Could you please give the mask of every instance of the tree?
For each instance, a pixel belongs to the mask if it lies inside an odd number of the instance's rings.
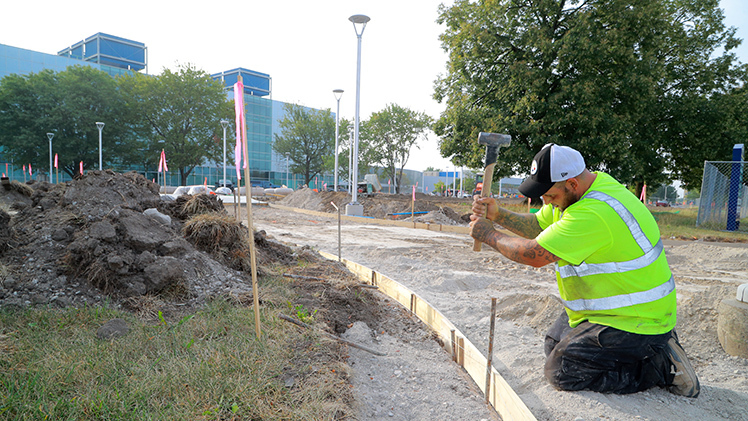
[[[46,173],[49,167],[49,142],[46,133],[54,133],[52,152],[58,154],[60,169],[72,176],[79,171],[79,162],[83,162],[85,168],[98,168],[99,152],[99,132],[95,123],[99,121],[106,123],[102,138],[102,162],[107,166],[117,163],[130,163],[133,155],[127,152],[138,148],[127,117],[125,101],[118,87],[118,81],[106,73],[87,66],[73,66],[62,72],[44,71],[23,76],[14,74],[7,76],[0,81],[0,141],[8,158],[19,164],[29,164]]]
[[[446,186],[444,182],[442,181],[436,181],[438,182],[434,183],[434,191],[437,192],[441,193],[443,194],[446,190]]]
[[[740,42],[734,36],[735,28],[725,29],[718,0],[689,1],[671,0],[596,0],[584,1],[546,0],[527,2],[517,0],[479,1],[457,0],[452,7],[441,7],[439,22],[447,25],[441,40],[449,58],[447,74],[436,80],[435,99],[446,102],[447,108],[435,125],[435,131],[441,138],[442,156],[455,155],[457,165],[480,167],[484,149],[474,141],[480,131],[509,133],[513,137],[511,147],[502,149],[497,169],[500,176],[526,173],[531,158],[545,143],[554,142],[576,148],[585,156],[589,169],[606,171],[627,185],[662,184],[669,177],[663,170],[680,166],[674,138],[700,143],[709,141],[702,137],[681,135],[693,131],[694,122],[679,104],[699,99],[710,102],[719,94],[725,93],[745,80],[745,66],[739,65],[732,51]]]
[[[206,160],[219,161],[222,155],[222,143],[218,141],[222,135],[222,129],[218,123],[222,119],[234,114],[232,102],[228,101],[222,82],[213,80],[208,73],[187,64],[179,66],[176,72],[167,69],[160,75],[154,77],[135,73],[122,79],[122,88],[128,99],[128,105],[134,124],[134,129],[141,139],[148,140],[146,149],[142,152],[150,164],[155,166],[158,160],[159,152],[164,148],[169,166],[178,169],[182,186],[187,184],[187,178],[194,168],[203,164]]]
[[[329,158],[334,156],[335,134],[335,120],[330,110],[319,111],[307,108],[294,104],[284,104],[285,117],[279,121],[280,134],[276,133],[273,148],[276,152],[282,155],[288,153],[292,162],[290,167],[293,173],[304,174],[304,183],[308,185],[314,177],[332,169],[334,160]],[[342,139],[348,130],[348,121],[342,118],[339,122],[339,134]],[[340,156],[340,160],[344,159]]]
[[[418,148],[417,141],[425,136],[432,123],[432,119],[424,113],[418,112],[393,104],[389,104],[381,111],[372,114],[363,126],[363,137],[367,139],[372,157],[372,164],[383,166],[385,176],[395,179],[397,188],[396,193],[399,193],[403,174],[403,169],[408,161],[412,147]]]

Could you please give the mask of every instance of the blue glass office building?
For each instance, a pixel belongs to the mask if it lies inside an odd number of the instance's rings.
[[[70,66],[91,66],[116,77],[127,73],[148,71],[148,51],[145,44],[135,41],[103,33],[97,33],[60,51],[55,55],[0,44],[0,79],[11,74],[26,75],[48,69],[58,72],[66,70]],[[247,126],[248,154],[252,180],[266,180],[279,185],[287,183],[287,161],[272,150],[273,132],[277,127],[276,120],[283,117],[283,103],[272,100],[272,80],[270,75],[243,68],[238,68],[210,75],[225,84],[228,98],[233,99],[233,86],[241,75],[244,86],[245,115]],[[206,179],[212,185],[223,177],[223,162],[207,162],[194,169],[188,178],[188,184],[202,184]],[[24,179],[19,165],[14,165],[11,171],[14,179]],[[169,174],[167,184],[174,185],[179,183],[178,173]],[[157,177],[156,168],[143,174],[149,179]],[[227,132],[227,145],[233,145],[234,134]],[[227,169],[227,177],[235,182],[235,171]],[[4,171],[5,161],[0,145],[0,165]],[[289,185],[294,188],[297,184],[291,175]],[[233,157],[233,147],[228,147],[227,156]],[[128,168],[114,168],[123,172]]]

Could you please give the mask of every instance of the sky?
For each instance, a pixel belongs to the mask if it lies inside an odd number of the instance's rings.
[[[174,69],[180,64],[190,63],[210,74],[241,67],[271,75],[272,81],[272,99],[335,112],[337,104],[332,91],[339,88],[345,91],[340,101],[340,117],[353,121],[355,116],[357,49],[358,42],[353,25],[348,19],[351,15],[364,14],[371,18],[363,33],[361,47],[360,120],[366,120],[372,114],[393,103],[438,118],[446,106],[433,99],[434,81],[446,72],[447,57],[438,38],[444,28],[436,23],[440,4],[451,5],[453,0],[229,0],[199,3],[167,0],[90,1],[86,0],[31,0],[5,3],[0,14],[0,43],[12,46],[53,54],[93,34],[101,32],[144,43],[148,49],[149,74],[159,74],[165,68]],[[429,166],[445,170],[454,168],[449,161],[438,154],[438,138],[432,133],[412,153],[404,168],[422,171]],[[748,3],[743,0],[721,0],[720,5],[725,11],[725,24],[738,27],[738,38],[748,39]],[[748,43],[737,50],[742,62],[748,62]]]

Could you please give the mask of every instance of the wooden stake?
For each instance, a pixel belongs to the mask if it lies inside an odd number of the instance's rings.
[[[245,176],[245,191],[247,211],[247,222],[249,234],[251,267],[252,285],[253,291],[256,334],[259,340],[261,334],[258,285],[257,280],[257,269],[256,256],[252,217],[251,188],[247,149],[248,149],[246,134],[246,123],[242,128],[242,141],[246,145],[242,145],[243,153],[243,157],[245,164],[244,170]],[[243,83],[241,75],[238,75],[238,81]],[[245,95],[242,91],[241,96]],[[244,108],[241,112],[245,113]]]
[[[451,340],[452,360],[456,362],[457,360],[456,346],[455,337],[455,329],[451,329],[450,332]]]
[[[491,316],[489,337],[489,341],[487,357],[486,379],[485,392],[485,402],[489,403],[491,378],[492,366],[493,345],[494,337],[495,324],[496,314],[496,308],[497,298],[491,298]]]
[[[465,363],[464,356],[465,351],[464,344],[464,338],[462,337],[458,337],[457,342],[458,340],[458,357],[457,362],[460,366],[464,367],[464,361]]]
[[[341,338],[337,336],[321,330],[316,330],[320,333],[328,337],[339,341],[347,344],[354,347],[379,356],[387,356],[387,354],[364,346],[348,340]],[[298,321],[284,314],[280,313],[279,317],[284,320],[292,323],[298,326],[303,327],[309,329],[313,329],[313,327],[300,321]]]

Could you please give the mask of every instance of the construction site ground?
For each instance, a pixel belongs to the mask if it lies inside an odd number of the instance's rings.
[[[678,287],[678,332],[702,383],[701,395],[696,399],[683,398],[658,388],[627,396],[582,392],[558,392],[543,379],[543,334],[561,310],[552,267],[534,269],[511,262],[489,248],[477,254],[468,235],[371,224],[370,218],[341,222],[342,257],[366,266],[405,285],[442,313],[481,349],[488,350],[491,297],[499,299],[493,364],[539,420],[748,420],[748,360],[726,354],[717,340],[717,307],[722,299],[734,297],[737,286],[748,281],[748,249],[742,244],[666,241],[666,251]],[[37,183],[0,191],[0,307],[110,305],[137,312],[154,296],[160,297],[159,308],[167,318],[198,307],[213,297],[232,296],[251,304],[252,289],[248,277],[246,251],[235,231],[219,240],[186,235],[185,226],[201,211],[234,214],[234,205],[223,205],[213,197],[202,195],[169,201],[159,198],[157,186],[134,173],[120,174],[109,171],[95,171],[64,185]],[[318,323],[352,340],[388,354],[382,357],[349,347],[350,378],[355,399],[348,419],[371,420],[498,419],[497,414],[487,407],[476,385],[452,361],[426,326],[408,317],[408,311],[374,291],[299,280],[293,282],[309,311],[319,308]],[[252,206],[256,249],[261,281],[279,263],[302,270],[318,267],[322,263],[299,264],[310,259],[309,248],[338,254],[338,222],[331,202],[344,211],[350,197],[344,193],[317,193],[304,188],[284,198],[271,196],[261,199],[290,207],[325,212],[330,216],[314,216],[262,205]],[[410,195],[384,195],[360,196],[366,217],[393,218],[387,215],[415,210],[414,221],[465,226],[469,200],[417,195],[413,208]],[[146,213],[149,208],[171,217],[168,223],[160,216]],[[246,222],[244,205],[237,214]],[[223,222],[233,229],[232,217]],[[349,390],[340,392],[347,403]]]
[[[550,387],[543,377],[543,335],[562,309],[552,267],[535,269],[512,262],[490,248],[477,253],[472,251],[473,241],[467,235],[370,224],[363,217],[361,222],[343,221],[341,225],[341,256],[359,263],[402,283],[443,313],[481,349],[488,349],[491,297],[498,298],[493,364],[539,420],[748,420],[748,360],[725,353],[717,338],[718,305],[722,299],[734,298],[737,286],[748,281],[748,249],[745,244],[672,241],[666,239],[666,253],[676,280],[678,295],[678,333],[701,382],[701,395],[695,399],[680,397],[658,388],[630,395],[614,395],[591,392],[561,392]],[[257,227],[279,241],[305,245],[334,254],[338,254],[338,222],[336,217],[318,217],[265,206],[253,206],[253,218]],[[394,393],[411,371],[426,370],[434,363],[416,351],[405,355],[408,369],[380,375],[374,383],[370,375],[385,358],[351,352],[357,392],[370,409],[362,419],[387,419],[374,409],[386,406],[389,394]],[[303,190],[277,202],[282,205],[321,211],[333,211],[331,201],[344,210],[349,196],[339,193],[317,193]],[[411,196],[380,196],[361,198],[366,213],[395,213],[410,210]],[[482,400],[459,394],[446,394],[442,406],[463,405],[483,407]],[[430,218],[441,219],[439,208],[450,204],[442,198],[418,196],[415,205],[436,210]],[[410,402],[400,402],[394,407],[405,408],[418,402],[417,396],[409,396]],[[460,224],[461,216],[457,215],[452,221]],[[370,336],[381,345],[374,331]],[[401,419],[426,419],[406,416]],[[379,397],[384,401],[369,403]],[[404,415],[393,410],[393,416]]]

